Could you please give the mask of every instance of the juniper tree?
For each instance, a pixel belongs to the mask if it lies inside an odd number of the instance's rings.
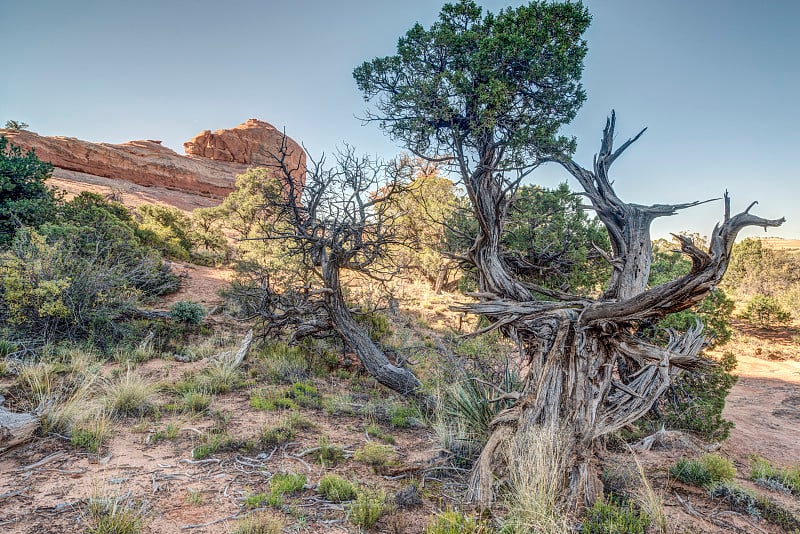
[[[677,369],[691,369],[708,364],[698,353],[705,342],[700,327],[672,336],[663,347],[637,334],[639,323],[689,308],[704,298],[723,277],[736,234],[747,225],[778,226],[784,219],[767,220],[745,212],[730,217],[727,194],[724,221],[712,230],[707,251],[697,248],[687,239],[680,240],[683,252],[693,260],[690,273],[652,288],[647,286],[652,256],[649,224],[654,220],[700,203],[641,205],[623,202],[617,195],[608,174],[613,163],[643,132],[614,148],[615,118],[613,112],[603,131],[601,147],[589,169],[572,160],[575,141],[558,134],[561,126],[572,120],[585,97],[580,81],[587,46],[582,36],[591,21],[585,6],[571,2],[536,2],[487,14],[471,0],[443,6],[438,20],[428,30],[417,24],[399,39],[396,55],[373,59],[356,68],[353,75],[366,100],[375,103],[366,120],[375,121],[393,139],[420,157],[449,164],[467,191],[479,229],[468,255],[478,274],[477,302],[463,304],[456,309],[480,314],[519,344],[527,372],[520,390],[510,395],[516,401],[491,422],[492,433],[474,468],[471,487],[475,500],[486,506],[493,500],[493,485],[507,463],[506,443],[534,426],[567,427],[569,466],[564,474],[565,498],[576,504],[591,503],[603,494],[596,456],[603,436],[639,419],[664,392]],[[508,211],[522,180],[546,161],[559,163],[575,178],[609,235],[611,252],[604,255],[612,271],[598,298],[544,287],[518,278],[503,252],[502,237]]]

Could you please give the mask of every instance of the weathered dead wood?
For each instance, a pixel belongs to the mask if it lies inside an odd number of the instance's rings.
[[[39,417],[31,413],[15,413],[7,410],[0,406],[0,454],[15,446],[26,442],[30,440],[40,425]]]
[[[251,328],[245,336],[240,346],[236,352],[230,351],[221,353],[215,356],[214,359],[225,363],[235,369],[239,367],[248,355],[253,339],[253,331]]]
[[[572,464],[565,478],[570,499],[576,506],[589,505],[602,493],[594,455],[601,436],[630,424],[646,413],[668,386],[677,369],[699,369],[710,364],[698,355],[705,342],[700,324],[681,335],[671,332],[668,344],[662,347],[636,335],[638,323],[690,308],[701,301],[719,283],[727,267],[736,234],[746,226],[778,227],[784,219],[765,219],[746,212],[730,217],[730,197],[724,196],[725,219],[712,231],[708,252],[699,249],[687,239],[680,239],[682,251],[692,259],[693,267],[688,275],[653,288],[647,287],[652,259],[650,227],[653,220],[708,201],[669,205],[657,204],[648,206],[625,203],[615,193],[608,172],[612,164],[644,131],[613,150],[615,119],[613,112],[604,129],[601,149],[589,171],[567,158],[555,159],[577,179],[611,237],[612,253],[606,259],[614,268],[603,294],[596,300],[566,295],[546,295],[553,300],[541,301],[532,297],[536,290],[519,283],[503,260],[500,241],[510,185],[491,169],[496,155],[488,148],[481,165],[465,181],[479,224],[479,234],[469,254],[479,272],[479,302],[460,304],[453,309],[487,316],[491,323],[484,331],[498,329],[518,342],[529,368],[517,401],[491,423],[492,434],[474,469],[470,487],[474,498],[481,507],[491,505],[493,488],[505,461],[498,455],[502,443],[533,425],[563,425],[571,430],[569,448]]]

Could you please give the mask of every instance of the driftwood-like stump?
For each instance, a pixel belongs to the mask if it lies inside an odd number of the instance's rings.
[[[0,405],[0,454],[15,446],[29,441],[40,425],[39,419],[36,415],[29,413],[16,413],[8,411]]]

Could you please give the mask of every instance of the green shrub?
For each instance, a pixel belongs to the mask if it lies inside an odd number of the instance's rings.
[[[396,428],[408,428],[414,425],[419,420],[418,413],[414,408],[400,404],[396,404],[389,408],[387,415],[388,415],[390,425]]]
[[[763,295],[755,295],[747,304],[745,310],[741,313],[740,317],[750,323],[763,328],[774,329],[787,324],[791,321],[791,314],[782,307],[774,298]]]
[[[759,502],[755,493],[749,490],[728,482],[724,482],[711,487],[710,497],[725,500],[733,510],[741,513],[745,513],[756,518],[760,518]]]
[[[267,514],[262,512],[260,513],[252,513],[241,519],[237,522],[232,534],[281,534],[284,525],[282,521]]]
[[[392,334],[392,329],[391,324],[387,316],[381,313],[362,308],[360,312],[354,314],[356,321],[364,328],[371,339],[377,342],[386,337]]]
[[[445,511],[436,515],[424,529],[424,534],[485,534],[492,531],[485,522],[475,519],[460,512],[454,511]]]
[[[283,496],[292,493],[302,490],[305,485],[307,480],[305,474],[300,474],[290,473],[286,474],[282,473],[276,473],[270,481],[270,491],[267,502],[270,506],[277,507],[283,505]]]
[[[268,498],[267,493],[259,493],[257,494],[252,494],[245,497],[243,502],[243,506],[250,509],[259,508],[263,506],[267,502]]]
[[[751,460],[751,470],[750,479],[766,487],[790,492],[796,495],[800,495],[800,464],[786,468],[777,468],[771,465],[769,461],[764,458],[755,455]]]
[[[362,447],[355,451],[353,458],[357,461],[373,467],[378,471],[396,464],[397,460],[397,454],[391,446],[378,444],[370,442],[366,444]]]
[[[347,515],[350,522],[355,526],[366,529],[372,528],[384,512],[386,506],[385,499],[385,494],[379,491],[362,490],[358,492],[355,500],[351,503],[347,509]]]
[[[118,497],[91,497],[87,506],[88,513],[86,534],[141,534],[146,516],[144,505],[137,504],[132,498]]]
[[[177,322],[192,325],[199,325],[206,314],[205,308],[200,304],[196,302],[186,300],[174,303],[171,307],[169,313],[170,317]]]
[[[705,488],[709,488],[718,483],[730,482],[736,476],[736,469],[731,461],[716,454],[705,454],[697,460],[691,460],[684,458],[680,460],[670,468],[670,474],[684,483]]]
[[[281,424],[269,427],[266,427],[261,430],[259,441],[261,445],[265,447],[274,446],[291,441],[295,437],[295,432],[293,428],[284,424]]]
[[[690,372],[684,371],[673,379],[675,387],[669,389],[659,402],[658,406],[662,421],[670,428],[686,430],[698,433],[706,440],[723,440],[727,438],[734,423],[722,418],[726,397],[738,378],[732,374],[738,362],[732,353],[727,352],[711,368]]]
[[[313,455],[316,460],[324,466],[328,467],[332,467],[337,465],[344,460],[345,456],[344,451],[341,447],[330,444],[329,439],[325,436],[320,436],[318,440],[318,450]]]
[[[32,149],[23,153],[21,148],[8,142],[6,136],[0,136],[0,197],[0,248],[9,245],[19,225],[36,226],[51,218],[56,208],[56,199],[53,191],[45,185],[45,180],[51,176],[53,168],[52,164],[41,161]]]
[[[209,409],[213,398],[207,393],[200,391],[190,391],[183,394],[182,401],[182,405],[183,411],[193,414],[203,413]]]
[[[327,474],[320,479],[319,488],[319,492],[323,494],[328,501],[339,502],[350,501],[356,497],[357,489],[356,485],[335,474]]]
[[[630,503],[620,506],[612,500],[603,499],[595,502],[592,508],[587,510],[586,518],[581,528],[581,534],[645,534],[650,520]]]
[[[291,383],[308,378],[309,374],[309,364],[300,347],[293,347],[283,343],[275,343],[266,346],[258,355],[251,369],[257,373],[265,375],[273,381],[285,383]]]

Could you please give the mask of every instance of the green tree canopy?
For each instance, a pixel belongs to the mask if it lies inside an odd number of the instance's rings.
[[[468,150],[478,162],[487,150],[500,149],[503,165],[516,167],[534,164],[541,157],[574,149],[574,141],[558,135],[559,127],[573,119],[586,96],[579,81],[587,46],[581,36],[591,22],[588,12],[580,3],[533,2],[523,6],[486,14],[471,0],[462,0],[443,7],[438,21],[427,30],[417,23],[398,41],[397,54],[366,62],[354,70],[354,77],[366,100],[375,99],[378,113],[369,113],[391,137],[416,154],[426,156],[465,156]]]
[[[45,221],[55,208],[54,194],[45,184],[45,180],[50,177],[53,168],[51,164],[41,161],[32,150],[25,152],[19,147],[10,143],[4,136],[0,136],[0,246],[6,246],[10,243],[17,228],[23,225],[37,225]]]

